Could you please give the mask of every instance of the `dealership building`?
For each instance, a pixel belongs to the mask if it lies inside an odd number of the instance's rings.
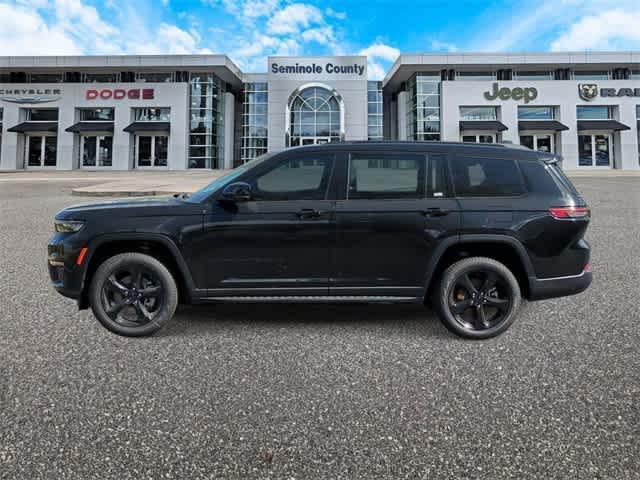
[[[382,81],[368,81],[366,56],[315,57],[268,57],[265,73],[243,73],[226,55],[0,57],[0,170],[47,169],[179,170],[231,168],[264,153],[296,146],[340,141],[393,139],[421,141],[508,142],[562,155],[564,169],[639,169],[640,88],[640,52],[577,53],[469,54],[401,54]]]

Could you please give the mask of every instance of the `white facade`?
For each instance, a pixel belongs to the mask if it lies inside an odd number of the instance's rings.
[[[382,82],[368,82],[366,56],[314,57],[269,57],[266,73],[242,73],[225,55],[65,57],[0,57],[0,170],[17,170],[33,168],[127,170],[141,168],[180,170],[195,168],[230,168],[267,151],[276,151],[293,146],[334,141],[394,139],[522,143],[563,156],[563,169],[639,169],[640,52],[595,53],[401,55]],[[92,131],[92,125],[79,125],[82,109],[108,109],[111,116]],[[28,121],[39,116],[38,109],[55,109],[56,121]],[[535,119],[529,107],[546,107],[551,116]],[[149,109],[163,117],[139,119],[139,109]],[[109,158],[100,166],[99,154]],[[602,115],[585,121],[584,116]],[[610,107],[585,110],[580,107]]]

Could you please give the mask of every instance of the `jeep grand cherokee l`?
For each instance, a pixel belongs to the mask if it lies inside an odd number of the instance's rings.
[[[468,338],[487,338],[505,331],[515,319],[522,297],[532,300],[569,295],[583,291],[590,285],[589,246],[583,238],[591,216],[587,205],[557,165],[557,157],[513,146],[443,143],[378,142],[349,142],[297,148],[265,155],[230,172],[194,194],[163,198],[111,201],[65,208],[55,216],[56,233],[48,245],[48,266],[53,285],[63,295],[77,299],[80,308],[91,307],[99,322],[115,333],[132,336],[152,334],[169,321],[179,303],[230,302],[425,302],[431,304],[448,330]]]

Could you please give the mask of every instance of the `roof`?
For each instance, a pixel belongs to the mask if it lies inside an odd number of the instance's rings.
[[[382,148],[396,148],[400,150],[404,149],[420,151],[427,149],[458,148],[470,149],[501,150],[507,149],[511,151],[526,152],[534,152],[528,148],[520,145],[508,143],[479,143],[424,141],[384,140],[382,141],[353,141],[331,142],[324,144],[295,147],[284,150],[285,152],[319,150],[340,150],[350,146],[364,147],[367,150],[378,150]]]
[[[483,69],[512,67],[549,68],[608,65],[623,66],[627,65],[637,67],[640,63],[640,51],[612,52],[605,52],[583,51],[581,52],[520,52],[508,53],[454,52],[445,54],[435,53],[403,53],[396,60],[386,75],[383,81],[383,88],[389,88],[393,91],[397,90],[401,83],[409,79],[412,74],[418,71],[439,71],[443,69],[455,67],[464,70],[472,70],[479,67]]]
[[[224,81],[238,86],[242,81],[242,72],[228,56],[223,54],[217,55],[114,55],[92,56],[0,56],[0,70],[14,70],[18,69],[43,72],[51,69],[71,71],[75,70],[92,71],[129,69],[135,71],[141,70],[148,71],[164,71],[181,70],[196,71],[200,69],[206,69],[215,73]]]

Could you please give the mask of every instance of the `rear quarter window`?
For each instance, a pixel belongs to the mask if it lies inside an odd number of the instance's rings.
[[[557,196],[561,193],[557,183],[543,163],[535,161],[521,161],[520,166],[521,170],[525,178],[527,189],[532,192]]]
[[[482,197],[505,196],[519,196],[527,192],[519,168],[514,160],[463,156],[456,156],[451,163],[451,169],[455,193],[458,197]]]

